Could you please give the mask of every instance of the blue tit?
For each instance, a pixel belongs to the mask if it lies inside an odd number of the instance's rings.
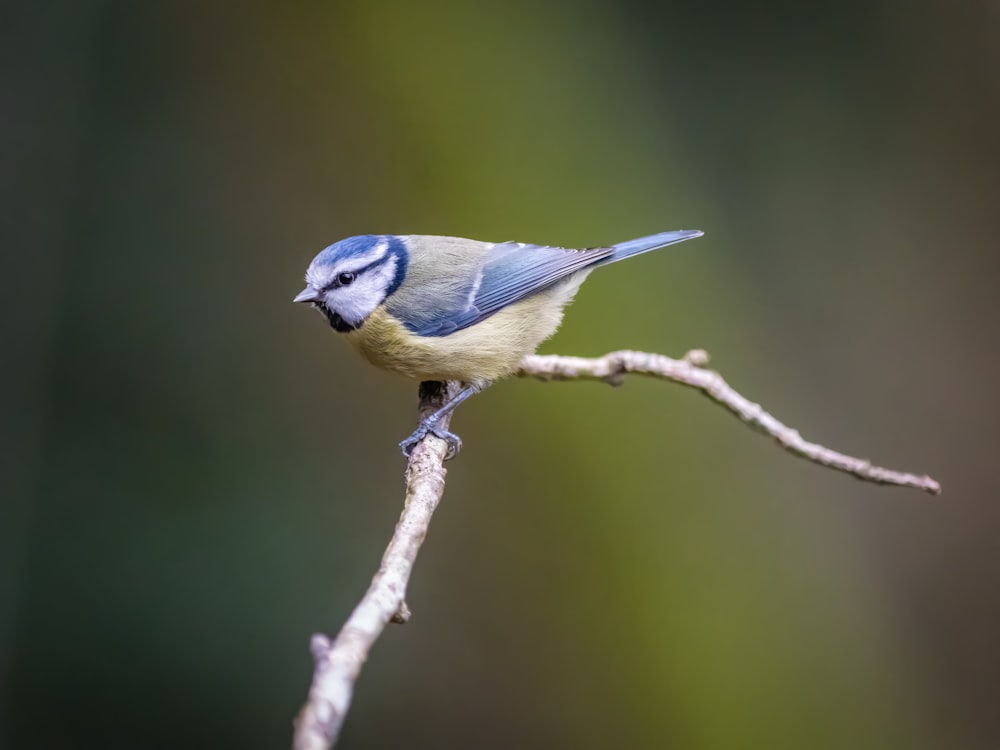
[[[464,388],[441,408],[423,420],[416,431],[399,445],[406,456],[428,432],[449,442],[448,458],[455,456],[462,445],[457,436],[437,426],[440,418],[497,379],[516,373],[522,360],[558,329],[564,310],[592,269],[703,235],[699,230],[681,230],[656,234],[605,247],[578,250],[512,242],[494,243],[439,236],[361,235],[339,241],[322,250],[312,261],[305,275],[307,286],[293,300],[310,304],[324,315],[332,327],[374,365],[419,381],[460,381]]]

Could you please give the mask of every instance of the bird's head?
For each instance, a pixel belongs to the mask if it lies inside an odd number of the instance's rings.
[[[305,275],[307,285],[293,300],[297,302],[307,302],[324,314],[332,327],[341,334],[357,329],[382,302],[397,289],[405,277],[407,266],[407,249],[402,239],[392,235],[362,235],[344,239],[325,248],[314,258]]]

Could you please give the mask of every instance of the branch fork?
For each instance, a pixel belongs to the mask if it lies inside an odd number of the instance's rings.
[[[351,703],[354,684],[377,638],[389,622],[406,623],[412,615],[405,601],[406,589],[418,552],[445,487],[447,442],[430,434],[413,448],[407,467],[404,508],[380,565],[367,591],[333,641],[321,634],[314,634],[310,643],[315,665],[309,696],[295,723],[294,750],[328,750],[335,743]],[[771,437],[790,453],[865,481],[919,489],[936,496],[942,489],[932,477],[882,468],[865,459],[853,457],[805,440],[801,435],[734,390],[717,372],[706,368],[710,359],[705,351],[696,348],[677,360],[659,354],[624,350],[593,358],[533,354],[524,359],[519,375],[544,381],[593,380],[619,387],[627,374],[638,374],[675,382],[698,390],[755,429]],[[462,389],[459,383],[425,384],[421,385],[420,402],[421,419],[436,410]],[[447,431],[451,417],[442,417],[440,426]]]

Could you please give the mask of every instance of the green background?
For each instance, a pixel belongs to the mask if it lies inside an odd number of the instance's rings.
[[[625,347],[676,355],[703,346],[729,381],[808,437],[896,468],[930,472],[946,486],[943,498],[871,486],[792,458],[692,391],[637,378],[620,387],[506,381],[462,407],[452,425],[466,441],[411,582],[412,622],[386,632],[361,676],[342,748],[994,748],[1000,746],[1000,527],[997,419],[1000,197],[1000,15],[992,4],[931,1],[701,3],[687,2],[425,3],[19,2],[0,10],[3,278],[0,472],[0,745],[6,748],[284,748],[310,679],[309,634],[336,631],[368,584],[401,507],[403,463],[395,444],[414,427],[415,385],[369,368],[312,312],[291,303],[309,259],[329,242],[357,233],[427,233],[590,247],[667,229],[703,228],[707,237],[603,270],[589,280],[545,351],[590,356]]]

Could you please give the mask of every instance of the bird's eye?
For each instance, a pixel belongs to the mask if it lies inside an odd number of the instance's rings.
[[[356,277],[355,273],[349,272],[345,272],[338,275],[337,278],[338,284],[342,286],[346,286],[350,285],[354,281]]]

